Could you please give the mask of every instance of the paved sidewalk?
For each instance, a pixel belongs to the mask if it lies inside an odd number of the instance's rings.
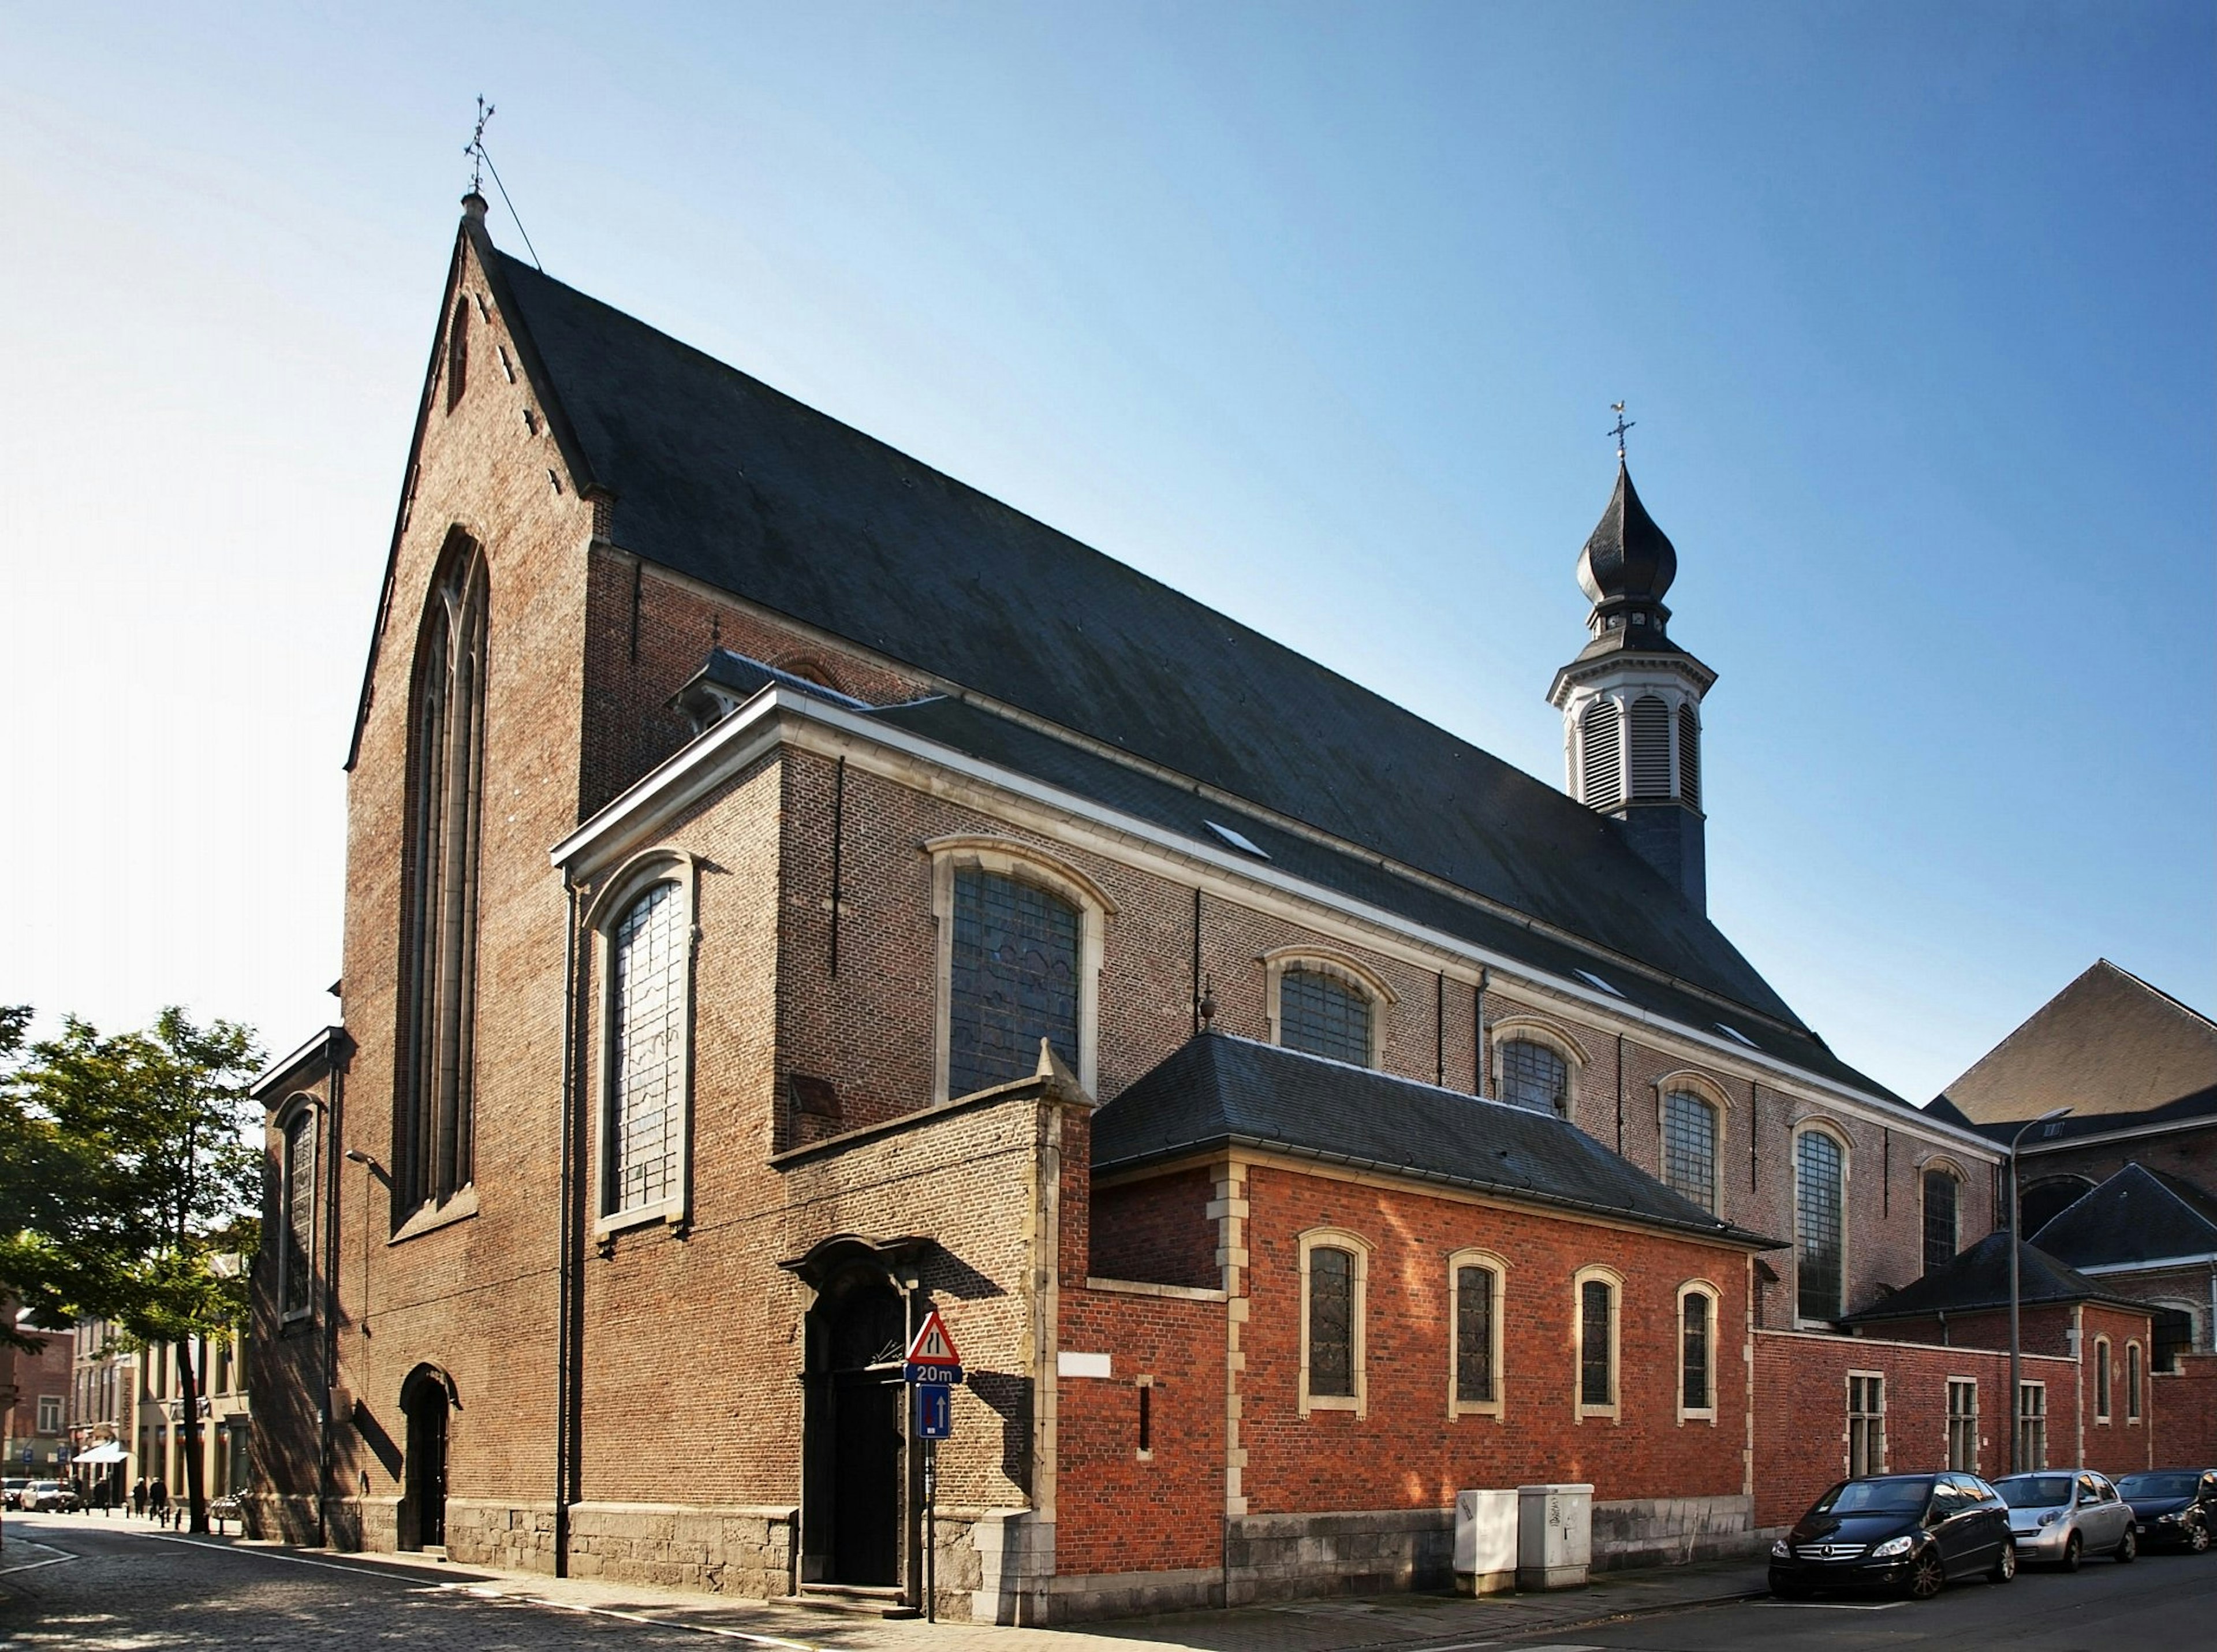
[[[102,1523],[167,1541],[216,1544],[280,1562],[402,1575],[487,1600],[537,1604],[602,1618],[696,1631],[705,1639],[833,1652],[1160,1652],[1175,1647],[1201,1652],[1361,1652],[1364,1649],[1459,1649],[1511,1641],[1760,1593],[1764,1589],[1765,1564],[1745,1560],[1602,1575],[1585,1589],[1467,1599],[1451,1595],[1404,1593],[1161,1615],[1050,1630],[885,1620],[781,1604],[745,1603],[694,1592],[548,1576],[398,1556],[294,1549],[235,1538],[184,1538],[138,1519]]]

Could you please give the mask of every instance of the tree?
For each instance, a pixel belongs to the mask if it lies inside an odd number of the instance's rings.
[[[33,1156],[30,1172],[0,1172],[0,1284],[50,1324],[90,1316],[113,1321],[133,1346],[177,1346],[191,1530],[207,1529],[199,1409],[201,1378],[188,1348],[232,1333],[248,1311],[248,1278],[225,1259],[252,1253],[256,1240],[262,1154],[249,1133],[259,1115],[247,1089],[262,1058],[250,1029],[219,1019],[201,1027],[172,1006],[148,1030],[109,1036],[72,1017],[59,1037],[36,1043],[0,1086],[0,1148],[22,1147]]]

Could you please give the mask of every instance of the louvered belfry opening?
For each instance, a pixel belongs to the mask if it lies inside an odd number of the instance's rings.
[[[1681,704],[1677,712],[1678,736],[1679,796],[1688,807],[1698,810],[1701,807],[1700,764],[1699,752],[1700,734],[1697,715],[1691,704]]]
[[[1621,742],[1618,709],[1615,702],[1603,696],[1594,700],[1580,716],[1583,753],[1581,801],[1594,808],[1605,810],[1617,806],[1622,800]]]
[[[1629,710],[1631,770],[1633,795],[1635,800],[1662,800],[1671,796],[1670,709],[1663,699],[1650,693],[1635,699]]]

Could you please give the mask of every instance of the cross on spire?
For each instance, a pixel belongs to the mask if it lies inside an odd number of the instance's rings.
[[[1616,438],[1618,457],[1621,462],[1626,458],[1625,433],[1636,425],[1636,422],[1627,421],[1623,417],[1627,403],[1621,401],[1610,405],[1616,416],[1616,422],[1609,433]]]
[[[497,111],[480,94],[476,99],[477,116],[472,139],[465,152],[472,160],[471,190],[472,195],[480,195],[483,172],[485,163],[483,133],[488,122]]]

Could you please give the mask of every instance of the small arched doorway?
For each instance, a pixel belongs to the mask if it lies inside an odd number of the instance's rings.
[[[446,1540],[445,1526],[450,1413],[455,1408],[451,1378],[436,1368],[424,1364],[412,1372],[402,1388],[401,1406],[406,1425],[403,1503],[400,1513],[398,1544],[405,1550],[443,1549]]]
[[[907,1504],[901,1363],[907,1334],[907,1302],[880,1260],[857,1257],[825,1277],[807,1316],[805,1381],[803,1538],[805,1580],[868,1587],[899,1586]]]

